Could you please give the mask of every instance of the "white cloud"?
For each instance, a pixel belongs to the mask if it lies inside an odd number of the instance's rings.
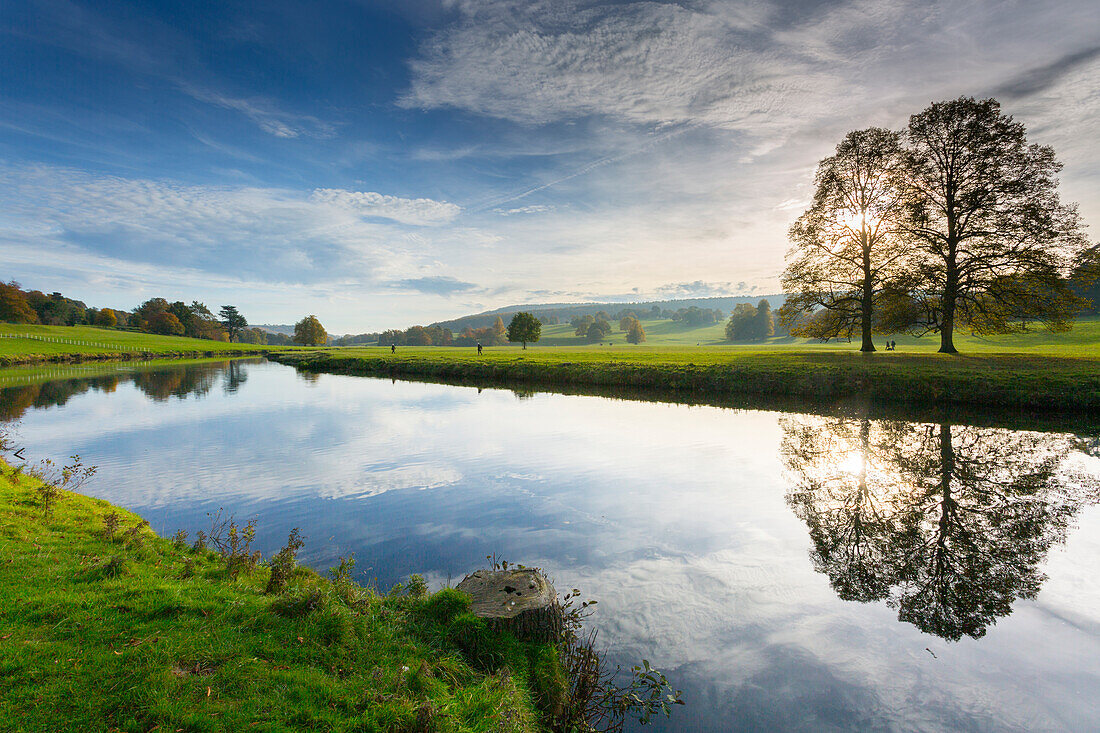
[[[239,112],[259,126],[261,130],[279,138],[295,138],[302,136],[321,138],[331,137],[335,132],[334,126],[310,115],[295,114],[283,111],[271,100],[259,97],[243,98],[232,97],[221,93],[196,87],[189,84],[180,84],[180,90],[197,100]]]
[[[336,189],[316,189],[311,196],[313,201],[341,207],[365,216],[390,219],[404,224],[417,225],[435,225],[448,223],[454,220],[461,211],[461,207],[451,203],[437,201],[426,198],[410,199],[370,192],[359,192]]]
[[[498,213],[504,216],[545,213],[553,211],[555,207],[547,205],[530,205],[527,206],[509,209],[493,209]]]

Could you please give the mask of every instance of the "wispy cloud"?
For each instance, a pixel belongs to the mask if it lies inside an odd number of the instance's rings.
[[[758,291],[758,287],[745,282],[708,282],[697,280],[692,282],[670,283],[657,287],[653,292],[657,297],[673,299],[686,298],[719,297],[750,295]]]
[[[196,100],[239,112],[256,124],[265,132],[280,138],[296,138],[302,136],[318,138],[326,138],[335,135],[335,126],[309,115],[290,113],[280,109],[272,100],[260,97],[244,98],[234,97],[218,92],[201,88],[182,82],[179,86],[182,91]]]
[[[545,213],[553,211],[555,207],[548,205],[531,205],[527,206],[509,209],[493,209],[498,213],[504,216],[508,216]]]
[[[311,200],[340,207],[363,216],[385,218],[405,224],[426,226],[444,224],[452,221],[461,213],[461,207],[453,203],[436,201],[428,198],[408,199],[371,192],[359,192],[336,189],[316,189],[312,195]]]

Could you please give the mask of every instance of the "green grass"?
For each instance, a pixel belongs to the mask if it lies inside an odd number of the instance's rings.
[[[575,336],[570,324],[543,325],[541,338],[535,348],[575,346],[593,349],[622,349],[628,351],[666,347],[705,347],[722,350],[756,350],[762,347],[846,351],[859,348],[859,342],[835,341],[824,343],[789,337],[774,337],[759,343],[733,344],[725,341],[724,323],[697,328],[689,328],[670,320],[642,321],[647,337],[647,341],[637,345],[627,344],[624,333],[618,331],[616,323],[609,340],[614,346],[589,344],[584,337]],[[1069,333],[1056,334],[1040,329],[1020,334],[980,337],[963,332],[957,333],[955,339],[957,349],[964,354],[1007,353],[1026,353],[1039,355],[1100,357],[1100,317],[1080,318]],[[901,334],[875,335],[876,348],[882,349],[887,339],[897,340],[899,352],[933,353],[939,349],[939,336],[934,334],[918,337]]]
[[[46,520],[39,506],[33,478],[13,477],[10,467],[0,462],[0,637],[0,730],[161,731],[317,730],[336,731],[539,731],[539,717],[527,685],[554,676],[542,669],[545,647],[520,643],[507,634],[495,634],[468,612],[469,597],[449,589],[423,598],[397,593],[382,596],[355,586],[326,581],[309,570],[296,570],[285,593],[265,596],[266,567],[231,578],[219,554],[180,547],[143,529],[128,533],[140,521],[135,515],[88,497],[66,492]],[[108,540],[101,519],[115,510],[123,524]]]
[[[56,326],[0,324],[0,366],[15,364],[83,359],[126,358],[147,357],[151,355],[168,356],[186,356],[261,353],[282,348],[150,334],[89,326]]]
[[[468,348],[399,347],[395,355],[385,347],[347,348],[271,355],[274,360],[317,371],[493,382],[523,382],[547,385],[580,385],[669,390],[699,394],[759,394],[827,400],[860,397],[882,402],[924,405],[951,404],[1071,411],[1100,410],[1100,319],[1081,321],[1070,334],[1054,335],[1043,332],[983,339],[967,335],[956,340],[962,355],[938,355],[936,340],[896,337],[899,350],[862,355],[853,344],[811,344],[790,339],[777,339],[765,344],[684,346],[674,342],[718,332],[718,326],[659,334],[643,345],[628,345],[617,335],[613,345],[562,346],[567,337],[553,334],[569,326],[549,326],[547,345],[533,345],[523,352],[517,346],[487,348],[482,358]]]

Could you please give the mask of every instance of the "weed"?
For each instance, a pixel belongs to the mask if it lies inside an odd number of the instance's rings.
[[[184,558],[184,566],[179,575],[180,579],[188,579],[194,576],[196,567],[196,564],[192,558]]]
[[[335,594],[346,603],[351,604],[361,600],[361,589],[351,580],[355,565],[354,555],[350,555],[346,557],[341,556],[339,565],[329,569],[329,574]]]
[[[208,534],[198,533],[203,546],[196,542],[195,549],[205,549],[207,540],[226,562],[226,568],[230,576],[234,578],[243,572],[247,574],[252,572],[260,562],[261,556],[259,551],[252,551],[251,545],[255,538],[256,519],[251,519],[242,527],[235,522],[233,517],[223,518],[220,507],[216,513],[207,515],[211,518],[211,527]]]
[[[187,547],[187,541],[188,533],[184,530],[180,529],[173,535],[172,540],[173,547],[178,550],[185,550]]]
[[[102,517],[103,529],[103,537],[105,541],[113,541],[115,533],[121,524],[121,520],[117,512],[111,511]]]
[[[149,522],[143,519],[140,522],[129,529],[123,535],[126,542],[137,549],[143,547],[144,537],[143,530],[149,527]]]
[[[207,536],[205,532],[199,529],[196,534],[196,539],[192,546],[193,551],[198,552],[204,552],[207,548]]]
[[[412,574],[406,586],[406,592],[409,597],[419,599],[426,597],[428,588],[426,582],[422,576],[418,574]]]
[[[48,518],[53,505],[59,500],[65,491],[76,492],[96,473],[97,467],[83,465],[79,455],[72,455],[70,464],[59,467],[50,459],[44,460],[26,473],[37,480],[36,491],[43,510],[43,516]]]
[[[271,573],[264,593],[273,594],[284,592],[295,570],[297,553],[304,547],[299,528],[295,527],[289,534],[287,543],[269,562]]]
[[[116,555],[110,558],[96,568],[96,574],[103,578],[116,578],[128,574],[127,564],[125,558]]]

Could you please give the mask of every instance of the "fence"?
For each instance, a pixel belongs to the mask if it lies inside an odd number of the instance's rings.
[[[128,345],[115,343],[111,344],[84,340],[29,334],[0,333],[0,338],[10,338],[35,340],[44,342],[78,346],[85,346],[106,349],[116,351],[144,351],[142,347]]]

